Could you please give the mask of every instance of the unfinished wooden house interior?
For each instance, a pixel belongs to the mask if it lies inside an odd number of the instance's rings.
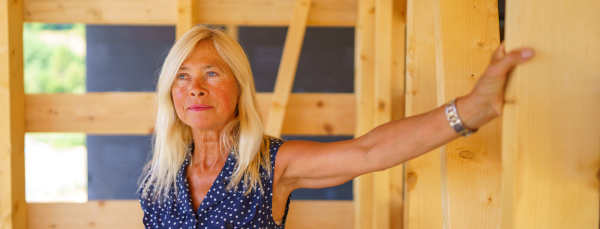
[[[599,229],[600,222],[600,0],[559,1],[555,0],[503,1],[489,0],[133,0],[0,0],[0,228],[12,229],[41,228],[144,228],[139,200],[92,194],[92,182],[102,181],[89,171],[88,200],[78,203],[59,202],[43,203],[26,201],[25,133],[83,133],[88,135],[88,160],[105,160],[92,154],[91,142],[124,141],[120,136],[137,136],[147,142],[154,129],[153,105],[156,70],[166,50],[149,44],[140,49],[157,51],[143,88],[129,90],[127,86],[137,83],[122,81],[129,72],[119,73],[117,67],[98,65],[103,50],[99,43],[92,50],[92,39],[100,43],[105,36],[118,43],[116,28],[128,32],[160,27],[155,36],[138,32],[132,43],[151,42],[167,37],[163,43],[170,44],[196,24],[219,25],[246,48],[254,70],[267,72],[255,75],[259,89],[258,98],[267,133],[273,136],[306,139],[321,137],[338,140],[361,136],[380,124],[432,110],[459,96],[469,93],[489,63],[492,54],[503,40],[507,50],[528,46],[537,51],[533,61],[513,69],[506,89],[503,115],[467,138],[460,138],[442,147],[394,168],[361,176],[342,188],[317,195],[346,196],[339,199],[303,199],[301,193],[292,200],[285,228],[426,229],[434,228],[463,229],[501,228],[506,229]],[[28,23],[85,24],[88,28],[88,90],[84,93],[26,93],[24,82],[24,26]],[[269,49],[262,40],[275,39],[277,33],[279,48]],[[312,65],[343,69],[307,71]],[[113,90],[104,92],[100,85],[112,81]],[[266,70],[256,67],[262,60],[273,64]],[[129,59],[113,59],[114,64],[128,65]],[[323,56],[329,46],[340,55]],[[312,84],[323,86],[315,91],[303,87]],[[110,184],[94,183],[98,191]],[[340,74],[340,78],[324,79],[332,74]],[[121,177],[129,182],[133,175],[129,174]],[[61,163],[53,163],[51,167],[60,168]],[[128,157],[125,152],[114,157]]]

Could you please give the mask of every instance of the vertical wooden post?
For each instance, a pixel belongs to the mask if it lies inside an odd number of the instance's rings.
[[[406,39],[406,14],[407,0],[393,0],[391,48],[392,53],[391,60],[391,75],[392,79],[391,88],[392,105],[391,110],[391,114],[392,120],[400,119],[405,117],[405,59],[406,55],[405,51]],[[395,229],[403,229],[404,203],[403,189],[404,185],[404,165],[399,165],[390,169],[390,186],[391,190],[390,197],[390,228]]]
[[[393,0],[375,0],[375,79],[374,108],[374,125],[377,126],[391,121],[392,95],[391,91],[392,87],[392,28]],[[390,188],[391,171],[388,169],[383,171],[375,172],[373,182],[373,228],[378,229],[386,229],[390,228],[391,191]]]
[[[228,24],[230,25],[226,25],[226,30],[227,34],[233,38],[237,41],[239,41],[239,26],[234,24]]]
[[[408,0],[407,13],[407,33],[406,78],[406,116],[412,116],[427,112],[437,107],[436,75],[435,46],[435,38],[434,5],[436,0]],[[440,167],[440,161],[439,148],[405,163],[404,229],[442,228],[442,219]]]
[[[0,5],[0,228],[14,229],[27,228],[26,221],[25,179],[24,148],[25,121],[24,100],[23,63],[23,1],[7,1],[1,0]]]
[[[551,1],[533,0],[529,1],[508,1],[506,7],[506,46],[507,52],[515,48],[530,47],[536,51],[536,56],[531,61],[513,70],[508,83],[505,98],[503,131],[502,216],[501,227],[506,229],[563,228],[599,229],[599,183],[597,175],[600,168],[600,16],[600,0],[566,1]]]
[[[178,39],[196,24],[197,20],[195,11],[196,7],[196,0],[178,0],[178,18],[176,26],[176,38]]]
[[[375,35],[374,31],[375,19],[375,4],[374,0],[357,0],[355,36],[354,73],[354,93],[356,96],[356,128],[355,137],[360,137],[373,129],[373,114],[374,116],[373,106],[375,91],[375,80],[374,76],[375,70]],[[372,228],[373,222],[373,174],[366,174],[354,179],[353,185],[354,201],[354,229],[367,229]]]
[[[291,21],[287,32],[286,39],[276,81],[271,104],[269,110],[265,132],[270,135],[276,137],[280,137],[288,101],[292,88],[296,72],[304,37],[308,15],[311,4],[311,0],[296,0]]]
[[[482,127],[475,135],[465,138],[460,138],[442,147],[440,152],[441,168],[442,197],[444,228],[494,228],[498,227],[500,208],[499,197],[501,164],[500,145],[500,118]],[[496,1],[467,0],[458,2],[449,0],[437,0],[435,8],[436,65],[438,92],[438,106],[455,98],[468,94],[472,89],[491,59],[491,55],[500,43],[498,14]]]
[[[374,127],[373,123],[374,83],[374,48],[375,43],[374,36],[374,15],[375,9],[374,0],[357,0],[357,23],[355,27],[355,70],[354,85],[357,104],[356,109],[356,128],[355,137],[362,136]],[[355,207],[355,218],[354,229],[368,229],[372,228],[373,214],[372,208],[373,194],[373,174],[366,174],[354,179],[353,186],[353,191]]]

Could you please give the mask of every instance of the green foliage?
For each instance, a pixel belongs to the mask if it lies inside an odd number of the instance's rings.
[[[25,90],[26,93],[81,93],[85,92],[85,79],[86,75],[85,56],[76,54],[69,45],[69,41],[61,42],[56,42],[51,39],[75,37],[75,38],[84,39],[85,33],[85,26],[81,24],[70,25],[62,24],[25,23],[23,38],[24,36]],[[51,36],[45,40],[41,38],[44,33]]]
[[[27,135],[36,141],[43,142],[51,145],[58,148],[69,147],[81,145],[86,145],[86,133],[27,133]]]
[[[33,23],[25,23],[23,33],[25,74],[24,79],[26,93],[84,93],[86,90],[85,86],[86,70],[84,53],[79,54],[73,49],[72,42],[75,41],[85,42],[85,24],[55,24]],[[68,147],[86,144],[86,134],[82,133],[27,133],[33,140],[47,143],[55,147]]]

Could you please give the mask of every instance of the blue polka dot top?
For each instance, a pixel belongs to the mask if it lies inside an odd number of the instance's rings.
[[[258,189],[245,196],[241,181],[238,187],[238,191],[226,190],[227,178],[232,175],[235,168],[236,159],[234,155],[230,153],[221,171],[198,209],[194,211],[187,179],[186,169],[191,156],[187,157],[178,173],[176,182],[178,195],[174,196],[175,188],[170,191],[168,200],[160,203],[139,197],[144,214],[143,222],[146,228],[164,228],[173,229],[177,228],[192,229],[221,229],[256,228],[269,228],[284,229],[290,201],[289,196],[286,204],[285,213],[281,226],[276,224],[273,219],[272,212],[273,173],[268,177],[265,169],[261,169],[261,174],[265,175],[260,178],[265,189],[263,195]],[[269,138],[270,144],[271,168],[274,172],[276,154],[279,148],[284,141],[279,139]]]

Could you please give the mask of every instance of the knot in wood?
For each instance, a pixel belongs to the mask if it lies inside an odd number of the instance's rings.
[[[464,151],[459,152],[459,156],[462,158],[469,159],[473,159],[475,156],[476,155],[472,152],[467,150],[462,150]]]
[[[329,123],[325,123],[323,126],[323,127],[326,132],[326,133],[331,135],[333,132],[333,126]]]
[[[385,109],[386,105],[386,103],[382,101],[379,101],[378,106],[379,109],[381,110]]]
[[[406,174],[406,183],[408,187],[407,188],[409,191],[414,189],[415,186],[418,179],[418,175],[413,171],[411,171]]]
[[[317,107],[322,107],[324,105],[323,101],[319,100],[317,103]]]

